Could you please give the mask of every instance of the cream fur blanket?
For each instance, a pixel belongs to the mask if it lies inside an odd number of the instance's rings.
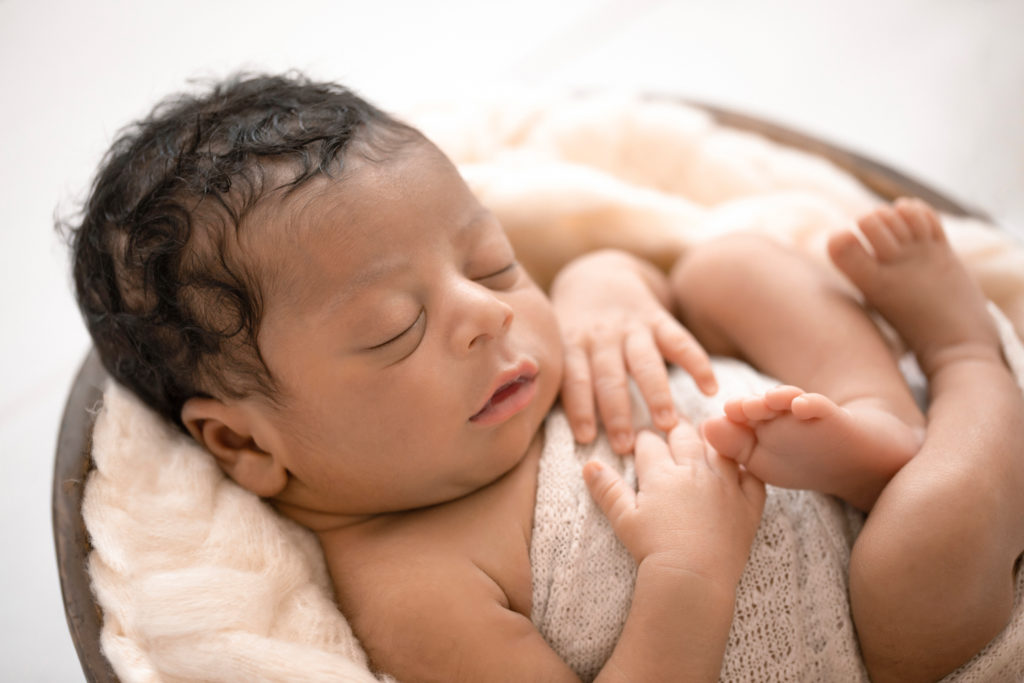
[[[93,447],[95,467],[87,485],[83,511],[94,548],[89,560],[94,589],[105,616],[101,646],[123,681],[233,680],[260,681],[322,680],[373,681],[361,649],[332,602],[326,569],[313,536],[276,516],[265,504],[225,479],[207,456],[117,386],[110,386],[96,423]],[[819,257],[825,235],[874,203],[873,197],[845,174],[818,159],[716,125],[702,113],[673,104],[646,103],[627,98],[497,99],[468,110],[434,109],[421,111],[415,120],[455,159],[482,200],[499,214],[527,259],[549,267],[595,244],[618,244],[658,260],[669,259],[687,244],[738,228],[766,231]],[[974,221],[946,220],[953,241],[992,299],[1024,330],[1024,250],[1006,234]],[[1006,680],[1024,676],[1020,590],[1015,619],[998,644],[963,670],[961,680]],[[842,575],[836,574],[829,604],[836,614],[846,614]],[[754,628],[763,623],[754,603],[736,618]],[[723,671],[749,671],[739,646]],[[777,640],[769,635],[749,647],[763,649],[774,662]],[[848,551],[849,535],[821,542],[837,544],[838,558]],[[810,501],[810,511],[824,499],[806,494],[785,494]],[[770,501],[765,529],[779,504]],[[762,669],[757,678],[774,677],[775,671]]]

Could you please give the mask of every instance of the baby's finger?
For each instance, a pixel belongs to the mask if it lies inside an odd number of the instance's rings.
[[[655,339],[658,347],[665,358],[679,366],[691,375],[704,395],[713,395],[718,391],[718,385],[708,355],[698,341],[671,315],[665,314],[654,327]]]
[[[622,518],[636,507],[636,496],[633,490],[628,486],[617,472],[595,461],[585,463],[583,470],[583,477],[589,492],[595,502],[615,528]]]
[[[705,459],[708,447],[694,426],[685,420],[681,420],[668,434],[668,445],[671,456],[676,463],[680,464],[688,460]]]
[[[630,398],[621,342],[617,340],[607,340],[603,343],[594,345],[591,358],[591,369],[597,409],[603,423],[613,450],[619,454],[625,454],[632,450],[634,437],[632,428]]]
[[[735,461],[720,454],[713,448],[710,447],[705,450],[706,461],[710,469],[724,480],[734,485],[738,485],[740,481],[740,476],[741,472],[739,464]]]
[[[564,371],[561,390],[562,405],[568,419],[576,441],[582,443],[589,443],[596,437],[596,423],[591,373],[587,356],[584,350],[577,346],[569,346],[566,350]]]
[[[629,333],[625,341],[626,365],[649,409],[655,426],[667,433],[679,421],[670,389],[667,370],[660,352],[657,348],[649,330],[641,327]]]
[[[638,487],[643,487],[644,477],[661,463],[667,462],[672,457],[669,446],[664,439],[648,430],[643,430],[637,435],[635,451],[635,459]]]

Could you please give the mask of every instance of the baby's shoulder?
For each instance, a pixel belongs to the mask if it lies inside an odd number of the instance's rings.
[[[416,680],[426,670],[442,680],[488,680],[497,671],[507,672],[507,667],[490,660],[508,656],[508,642],[529,644],[529,662],[557,660],[531,623],[532,578],[530,548],[539,454],[524,459],[522,466],[488,487],[451,503],[375,519],[363,528],[324,545],[339,604],[375,666]],[[531,675],[522,680],[537,680]]]
[[[386,613],[391,606],[400,609],[411,601],[421,602],[448,593],[462,600],[491,601],[524,614],[529,614],[531,590],[529,550],[536,484],[536,466],[532,467],[471,495],[445,504],[378,518],[332,541],[322,540],[340,605],[353,621],[365,613]]]
[[[497,584],[491,577],[477,569],[473,554],[456,539],[426,525],[415,525],[419,528],[405,527],[395,532],[342,550],[345,557],[341,562],[329,562],[339,603],[346,615],[355,625],[369,619],[382,619],[386,621],[399,612],[405,612],[417,604],[427,604],[434,599],[461,600],[480,595],[480,591],[460,593],[458,588],[477,584]]]
[[[416,519],[405,519],[379,534],[338,552],[346,559],[330,563],[338,604],[373,662],[389,671],[406,671],[430,661],[430,669],[443,670],[443,662],[431,661],[451,649],[446,643],[456,634],[468,638],[486,626],[481,617],[499,612],[529,613],[529,574],[528,553],[518,553],[509,547],[508,534],[499,531],[498,537],[487,539],[476,533],[473,524],[449,523],[432,515]],[[524,567],[518,571],[509,560],[520,554]],[[521,570],[527,578],[525,585],[515,578]],[[394,643],[408,644],[399,651],[394,650]]]

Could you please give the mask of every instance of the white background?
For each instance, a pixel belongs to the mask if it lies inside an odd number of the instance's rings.
[[[607,86],[678,94],[738,109],[802,129],[892,165],[989,214],[1020,235],[1024,217],[1024,0],[693,0],[523,0],[513,3],[454,0],[394,2],[288,0],[280,2],[196,0],[145,3],[113,0],[0,0],[0,395],[0,586],[0,680],[76,681],[82,678],[63,616],[50,529],[50,487],[57,426],[67,388],[89,344],[71,295],[64,248],[52,229],[54,211],[69,212],[83,196],[94,167],[119,127],[145,113],[159,97],[186,86],[188,78],[222,76],[241,68],[265,70],[301,69],[316,77],[343,81],[387,109],[398,110],[420,98],[456,97],[498,83],[555,86]]]

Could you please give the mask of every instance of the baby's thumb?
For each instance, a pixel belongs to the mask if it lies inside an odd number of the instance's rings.
[[[613,525],[629,510],[635,507],[635,493],[625,482],[618,473],[596,461],[590,461],[584,465],[583,476],[589,492],[598,506]]]

